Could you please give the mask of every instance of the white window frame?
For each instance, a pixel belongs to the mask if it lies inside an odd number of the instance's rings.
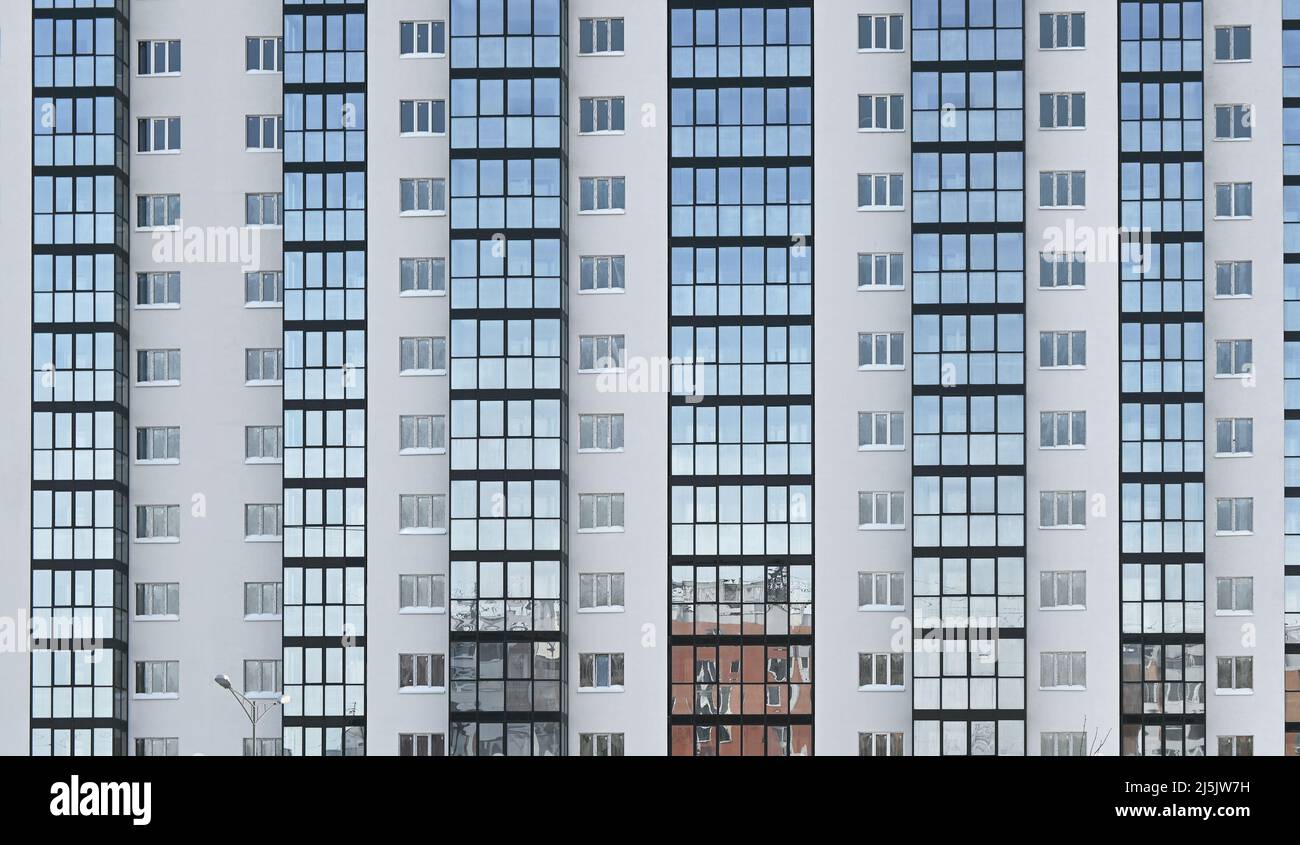
[[[590,216],[626,214],[626,176],[600,176],[598,177],[579,177],[579,215]],[[622,205],[615,205],[620,189],[622,194]],[[588,193],[590,193],[592,204],[590,208],[585,207]]]
[[[250,348],[245,350],[245,386],[256,387],[282,385],[284,372],[283,355],[283,349],[259,348],[255,349]]]
[[[1254,499],[1250,497],[1217,497],[1215,501],[1216,526],[1215,535],[1223,537],[1254,535]]]
[[[179,737],[136,737],[134,745],[134,757],[179,757]]]
[[[1254,114],[1254,105],[1247,103],[1222,103],[1214,105],[1213,126],[1213,140],[1221,142],[1246,142],[1253,139]],[[1222,119],[1227,118],[1228,134],[1221,134]]]
[[[167,387],[180,385],[181,351],[177,349],[138,349],[136,353],[136,372],[135,387]]]
[[[1087,411],[1040,411],[1039,433],[1040,437],[1040,450],[1081,450],[1087,447]],[[1082,427],[1082,442],[1075,442],[1079,427]],[[1064,439],[1060,437],[1063,422],[1066,435]]]
[[[1040,733],[1040,756],[1049,757],[1076,756],[1088,756],[1087,737],[1086,731],[1046,731]]]
[[[625,757],[625,737],[624,733],[599,732],[597,733],[580,733],[579,738],[579,757]]]
[[[284,123],[282,115],[261,114],[261,115],[245,115],[245,151],[251,153],[283,153],[283,143]],[[256,128],[255,144],[250,144],[250,140],[254,134]]]
[[[897,133],[906,131],[906,118],[905,99],[903,94],[858,94],[858,133]],[[879,121],[883,116],[883,125]],[[894,125],[897,118],[898,125]]]
[[[279,503],[245,503],[244,508],[244,541],[248,543],[269,542],[281,542],[283,537],[283,506]],[[268,521],[272,523],[273,533],[266,533]]]
[[[862,212],[896,212],[905,210],[905,189],[902,173],[858,173],[857,178],[857,211]],[[868,188],[866,195],[867,203],[863,204],[864,188]]]
[[[1087,330],[1040,331],[1039,354],[1040,352],[1040,370],[1081,370],[1087,368]],[[1050,336],[1052,356],[1048,361],[1043,358],[1043,344]],[[1081,349],[1075,344],[1081,337],[1082,343]],[[1064,352],[1064,362],[1062,362],[1062,352]],[[1076,358],[1083,359],[1076,362]]]
[[[134,662],[134,698],[140,700],[174,700],[179,698],[179,660],[149,660]]]
[[[626,577],[624,572],[593,572],[578,574],[578,612],[583,614],[622,613],[626,611]],[[607,601],[601,605],[602,586]]]
[[[446,692],[446,660],[444,654],[432,653],[399,653],[399,667],[398,690],[399,694],[440,694]],[[409,676],[411,683],[405,682]],[[428,683],[420,684],[425,679]]]
[[[1064,491],[1040,491],[1039,526],[1040,530],[1084,530],[1087,526],[1087,512],[1088,506],[1086,490],[1066,490]]]
[[[426,59],[435,58],[440,59],[446,57],[446,43],[447,37],[445,21],[440,20],[431,20],[422,20],[400,21],[399,26],[399,58],[404,59]],[[411,52],[402,52],[403,27],[411,26]],[[425,52],[418,49],[421,36],[421,29],[428,47]],[[435,49],[435,34],[439,35],[442,47],[441,51]]]
[[[578,692],[583,693],[622,693],[625,688],[625,654],[620,652],[579,653]],[[600,684],[602,672],[601,662],[605,664],[603,674],[607,676],[609,683]],[[583,685],[588,678],[590,683]]]
[[[578,134],[582,136],[623,135],[626,131],[626,104],[624,96],[603,96],[579,97],[579,121]],[[592,129],[585,129],[587,118],[590,117]]]
[[[425,573],[421,574],[400,574],[398,597],[399,614],[408,615],[427,615],[442,614],[446,612],[446,577],[440,574]]]
[[[1253,417],[1241,417],[1239,418],[1218,418],[1215,422],[1215,458],[1242,458],[1253,457]],[[1222,451],[1219,447],[1224,444],[1222,438],[1226,435],[1229,451]],[[1250,449],[1238,449],[1239,444],[1243,441],[1248,441]]]
[[[1086,271],[1088,260],[1086,253],[1061,253],[1041,252],[1038,290],[1084,290],[1087,284]]]
[[[1040,653],[1040,666],[1039,689],[1045,691],[1075,691],[1087,689],[1087,651],[1046,651]]]
[[[1046,12],[1039,15],[1039,49],[1043,51],[1076,51],[1086,49],[1086,14],[1082,12]],[[1043,43],[1044,24],[1048,24],[1047,32],[1050,33],[1050,43]],[[1059,43],[1062,22],[1064,24],[1066,44]],[[1080,44],[1074,44],[1076,28],[1080,34]]]
[[[578,450],[579,454],[611,454],[624,452],[626,435],[625,424],[625,415],[620,413],[579,414],[579,427]],[[589,438],[591,445],[586,445]]]
[[[1065,611],[1081,611],[1087,609],[1087,570],[1054,570],[1040,572],[1039,597],[1039,610],[1052,612]]]
[[[905,655],[900,652],[858,652],[858,692],[879,691],[900,691],[905,689],[906,677]]]
[[[250,699],[271,699],[278,700],[283,694],[283,670],[282,661],[278,659],[243,659],[244,681],[244,695]]]
[[[857,53],[901,53],[905,50],[906,32],[903,14],[858,14]],[[870,34],[870,46],[864,46],[863,41],[864,32]],[[884,38],[884,46],[879,46],[878,39],[882,34]],[[898,23],[898,28],[895,32],[893,25],[896,18]],[[862,29],[864,21],[869,22],[866,30]],[[898,35],[898,44],[894,43],[894,34]]]
[[[864,332],[858,334],[858,371],[903,371],[906,365],[906,353],[904,332]],[[870,361],[864,361],[863,354],[864,350],[863,343],[864,338],[869,338],[871,343],[865,348],[871,351]],[[884,345],[885,362],[881,363],[877,360],[883,338]],[[893,361],[895,351],[902,360]]]
[[[424,757],[445,756],[445,736],[441,733],[399,733],[399,746],[398,757]]]
[[[1242,379],[1251,377],[1254,373],[1253,356],[1253,339],[1237,339],[1215,340],[1215,379]],[[1220,371],[1220,359],[1225,351],[1228,357],[1229,372]]]
[[[399,494],[399,534],[408,535],[442,535],[447,533],[447,494]]]
[[[866,411],[858,413],[858,452],[878,451],[904,451],[906,447],[906,434],[903,412]],[[885,443],[876,442],[882,425],[884,426]]]
[[[579,56],[624,56],[626,46],[625,19],[621,17],[593,17],[579,19]],[[591,49],[584,51],[581,46],[589,28]],[[606,49],[600,50],[601,32],[601,25],[604,24]],[[624,49],[615,49],[616,41],[622,42]],[[615,36],[615,29],[617,29],[617,40]]]
[[[278,192],[245,193],[246,227],[261,229],[273,229],[282,228],[283,222],[283,201],[282,194]],[[256,207],[256,216],[252,213]],[[268,216],[268,209],[272,212]]]
[[[1215,578],[1215,616],[1252,616],[1254,612],[1254,579],[1250,576],[1225,576]],[[1228,597],[1228,606],[1224,606],[1224,590],[1226,586]]]
[[[181,141],[182,135],[181,116],[164,116],[162,117],[139,117],[136,121],[136,137],[135,154],[140,155],[178,155],[181,151]],[[160,128],[162,133],[161,146],[155,146]]]
[[[447,109],[445,100],[431,99],[407,100],[399,100],[399,133],[401,137],[440,137],[446,135],[447,125]],[[409,113],[411,129],[405,129]]]
[[[1086,170],[1063,170],[1061,171],[1040,171],[1039,178],[1040,201],[1039,210],[1085,209],[1087,196],[1086,179]]]
[[[399,258],[399,295],[403,297],[440,297],[446,295],[446,260],[442,258],[424,257],[426,258]]]
[[[578,496],[579,505],[578,534],[597,534],[624,533],[626,524],[626,497],[624,493],[583,493]]]
[[[1216,182],[1214,186],[1215,190],[1214,199],[1214,219],[1223,221],[1234,220],[1246,220],[1253,219],[1253,182]],[[1250,207],[1244,213],[1241,209],[1242,204]],[[1226,200],[1227,208],[1222,202]]]
[[[244,609],[244,621],[274,621],[283,619],[283,586],[281,582],[245,582],[243,595]],[[275,612],[267,612],[266,606],[268,595],[275,608]],[[250,599],[255,592],[257,596],[257,607],[252,609]]]
[[[1040,131],[1079,131],[1087,128],[1086,120],[1087,116],[1086,92],[1039,92],[1039,106],[1040,114],[1039,127]]]
[[[403,337],[399,339],[399,377],[438,377],[447,375],[447,345],[445,337],[429,337]],[[404,366],[409,359],[412,366]]]
[[[1253,297],[1253,261],[1249,260],[1215,261],[1214,299],[1249,299]],[[1226,282],[1230,293],[1220,293],[1220,284]]]
[[[1239,757],[1254,756],[1254,735],[1218,735],[1217,740],[1218,757],[1231,756]]]
[[[425,414],[399,415],[399,455],[408,456],[445,454],[447,450],[447,431],[445,415]]]
[[[266,75],[279,74],[283,72],[284,49],[283,36],[246,36],[245,41],[245,73],[255,75]],[[256,44],[257,67],[250,66],[250,60],[255,56],[251,48]],[[272,67],[265,67],[268,47],[271,49]]]
[[[141,426],[136,428],[136,465],[180,465],[181,430],[180,426]],[[163,457],[157,457],[154,453],[160,437],[163,447]],[[142,448],[147,444],[149,448]]]
[[[135,230],[140,232],[159,231],[173,231],[178,229],[182,218],[180,194],[138,194],[136,198],[136,223]],[[142,221],[141,211],[146,211]]]
[[[142,310],[175,310],[181,308],[181,273],[177,271],[149,271],[136,273],[136,285],[135,308]]]
[[[399,179],[399,217],[438,217],[445,216],[447,212],[447,201],[446,182],[445,178],[421,177]]]
[[[858,266],[857,291],[900,291],[905,289],[905,271],[903,253],[858,253]]]
[[[1214,62],[1219,63],[1239,63],[1252,61],[1253,51],[1253,34],[1251,25],[1221,25],[1215,27],[1214,54]],[[1247,55],[1239,58],[1237,53],[1241,52],[1237,37],[1244,32],[1246,36],[1245,51]],[[1220,33],[1226,35],[1227,56],[1221,55],[1220,46],[1226,46],[1220,43]]]
[[[266,308],[279,309],[283,307],[284,284],[282,271],[249,271],[244,273],[244,307],[254,309]],[[259,299],[250,299],[249,296],[255,286]],[[273,291],[274,299],[265,299],[268,288]]]
[[[1215,695],[1254,695],[1253,681],[1254,669],[1252,656],[1233,656],[1216,656],[1215,689]],[[1227,668],[1227,678],[1223,677]]]
[[[862,757],[875,756],[905,756],[904,734],[900,732],[858,732],[858,756]]]
[[[626,293],[626,257],[622,255],[592,255],[579,257],[579,284],[578,293],[582,295],[614,295]]]
[[[906,531],[906,497],[903,491],[858,491],[858,531]]]
[[[579,356],[578,373],[585,374],[620,373],[626,370],[626,337],[620,333],[608,335],[584,335],[579,337]]]
[[[133,621],[178,621],[180,617],[179,595],[180,587],[179,582],[137,582],[135,586],[133,608],[134,612]]]
[[[176,77],[181,75],[181,69],[172,69],[173,54],[171,49],[172,45],[176,45],[176,54],[177,64],[183,65],[180,39],[146,39],[137,41],[136,56],[136,77]],[[149,71],[143,71],[140,61],[141,48],[147,46]],[[158,71],[154,69],[159,56],[157,52],[160,47],[166,70]]]
[[[858,612],[899,611],[905,607],[906,575],[902,572],[880,571],[859,571],[858,576]],[[885,601],[880,601],[882,594]]]
[[[283,464],[283,428],[279,425],[245,426],[245,463],[254,465],[265,464]],[[259,444],[259,449],[263,454],[251,456],[249,448],[253,441],[255,437]],[[274,455],[269,457],[265,454],[268,446],[273,446]],[[268,441],[268,432],[274,432],[274,442]]]

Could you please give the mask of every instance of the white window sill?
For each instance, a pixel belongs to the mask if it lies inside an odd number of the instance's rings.
[[[270,535],[254,535],[244,537],[244,543],[263,544],[278,543],[282,542],[282,537]]]
[[[164,615],[137,615],[133,617],[133,622],[175,622],[180,620],[180,615],[170,614]]]
[[[399,530],[399,535],[416,536],[430,536],[443,535],[447,534],[446,528],[404,528]]]
[[[1216,300],[1248,300],[1253,298],[1253,294],[1228,294],[1224,295],[1216,294],[1212,297]]]
[[[161,226],[138,226],[133,230],[137,233],[143,233],[145,234],[159,232],[176,232],[180,231],[180,227],[175,225],[163,225]]]
[[[1215,696],[1254,696],[1254,690],[1252,689],[1215,689]]]
[[[622,694],[625,690],[623,686],[610,686],[608,687],[581,687],[576,691],[580,694]]]
[[[253,230],[279,230],[283,228],[281,224],[261,223],[246,223],[245,228]]]
[[[859,127],[856,131],[860,134],[891,134],[889,133],[899,134],[904,133],[905,129],[867,127]]]
[[[283,152],[283,150],[275,148],[257,148],[245,147],[245,153],[264,154],[279,154]]]
[[[576,611],[580,614],[591,615],[620,614],[625,613],[625,607],[621,606],[607,606],[604,607],[580,608]]]
[[[138,71],[135,76],[140,79],[157,78],[172,78],[181,76],[181,72],[140,73]]]
[[[626,134],[626,130],[594,130],[596,131],[578,132],[578,137],[620,136]]]
[[[441,370],[409,370],[399,371],[399,377],[407,378],[408,377],[443,377],[447,375],[447,371],[443,369]]]
[[[284,384],[281,380],[254,380],[252,381],[246,381],[244,386],[253,387],[278,387]]]
[[[1072,445],[1054,446],[1040,446],[1039,451],[1084,451],[1087,447],[1084,445]]]
[[[1238,216],[1234,215],[1228,216],[1215,215],[1212,220],[1219,221],[1247,221],[1253,219],[1253,215]]]
[[[1223,143],[1240,143],[1252,141],[1254,136],[1249,136],[1245,137],[1231,137],[1223,138],[1217,137],[1213,139],[1214,142]]]
[[[900,372],[905,370],[905,365],[859,365],[857,369],[861,372],[894,371]]]
[[[586,535],[603,534],[620,534],[625,533],[625,527],[611,527],[607,528],[579,528],[577,533]]]
[[[399,609],[399,615],[410,616],[419,616],[440,615],[445,614],[446,610],[442,607],[404,607]]]
[[[400,695],[434,695],[446,693],[446,687],[438,686],[440,687],[401,687],[398,691]]]
[[[1214,614],[1217,617],[1247,617],[1255,615],[1252,610],[1216,610]]]
[[[179,310],[181,306],[177,303],[164,303],[160,304],[135,304],[134,309],[138,311],[158,311]]]
[[[1037,290],[1046,292],[1051,291],[1083,291],[1087,290],[1087,285],[1063,284],[1064,285],[1046,286],[1038,285]]]
[[[858,48],[856,52],[860,54],[868,54],[889,53],[900,54],[905,51],[901,48]]]
[[[445,455],[448,451],[444,448],[409,448],[399,450],[399,455],[404,456],[426,456]]]
[[[584,58],[617,57],[621,57],[626,55],[625,51],[592,51],[594,52],[580,53],[579,56]]]
[[[1084,685],[1062,685],[1060,686],[1041,686],[1037,689],[1041,691],[1086,691],[1087,687]]]
[[[1051,211],[1055,210],[1070,211],[1077,211],[1086,210],[1087,206],[1077,205],[1041,205],[1037,208],[1041,211]]]
[[[137,388],[150,388],[173,387],[180,386],[181,382],[178,380],[168,380],[166,381],[137,382],[133,385]]]
[[[897,284],[879,285],[873,284],[871,285],[860,285],[856,288],[860,292],[901,292],[906,290],[905,284]]]
[[[245,695],[249,700],[268,701],[278,701],[283,697],[283,692],[267,691],[257,691],[255,692],[246,692]]]
[[[180,537],[140,538],[133,538],[133,543],[144,545],[154,545],[177,544],[180,542]]]
[[[283,617],[281,614],[246,614],[243,618],[244,621],[251,622],[259,622],[282,621]]]
[[[607,375],[622,374],[626,373],[626,369],[622,368],[615,368],[613,369],[579,369],[577,374],[594,375]]]
[[[859,452],[901,452],[905,451],[906,446],[894,445],[885,446],[867,445],[865,446],[861,445],[857,448]]]
[[[1218,459],[1243,459],[1255,457],[1253,452],[1241,452],[1219,453],[1216,452],[1214,457]]]
[[[243,308],[253,310],[283,310],[283,304],[279,302],[246,302]]]
[[[155,156],[178,155],[182,152],[178,149],[166,149],[164,150],[136,150],[135,154],[139,156]]]
[[[1040,525],[1038,530],[1047,531],[1081,531],[1086,530],[1086,525],[1072,525],[1044,526]]]
[[[446,211],[424,210],[408,210],[399,212],[399,217],[406,218],[446,217]]]
[[[872,525],[858,525],[858,531],[906,531],[906,525]]]
[[[159,466],[180,465],[180,459],[137,459],[134,463],[138,466]]]
[[[900,612],[904,611],[904,605],[858,605],[858,612],[864,613],[881,612]]]
[[[1241,64],[1250,63],[1253,59],[1221,59],[1215,58],[1213,61],[1214,64]]]
[[[1037,49],[1041,52],[1057,52],[1072,51],[1079,52],[1084,51],[1086,47],[1067,46],[1051,47],[1040,47]]]
[[[404,298],[441,298],[446,296],[445,290],[441,291],[427,290],[409,290],[399,292],[399,297]]]
[[[404,138],[437,138],[446,137],[446,132],[426,131],[416,131],[414,132],[403,132],[399,133],[399,137]]]
[[[148,700],[179,700],[179,693],[135,693],[133,696],[134,699],[143,701]]]
[[[1038,609],[1042,612],[1078,612],[1087,610],[1085,605],[1059,605],[1052,607],[1041,607]]]
[[[1058,366],[1041,366],[1037,369],[1041,371],[1083,371],[1087,369],[1087,365],[1060,365]]]
[[[282,465],[283,463],[282,459],[266,458],[249,458],[245,460],[245,465]]]
[[[906,687],[903,685],[868,685],[856,687],[858,692],[877,693],[900,693],[905,691]]]
[[[879,212],[901,212],[905,210],[905,206],[858,206],[857,211],[862,213]]]
[[[1075,132],[1086,130],[1087,126],[1046,126],[1046,127],[1039,125],[1039,131],[1056,132],[1076,131]]]
[[[620,295],[625,294],[626,290],[625,288],[608,289],[579,290],[578,294],[583,296],[600,295]]]
[[[445,53],[411,53],[409,54],[400,54],[398,58],[405,60],[443,59],[447,58]]]
[[[626,214],[626,209],[593,209],[591,210],[580,210],[578,213],[579,216],[617,216]]]
[[[1215,530],[1215,537],[1235,537],[1254,536],[1254,531],[1223,531]]]
[[[1245,380],[1249,378],[1254,374],[1250,373],[1230,374],[1222,374],[1216,373],[1214,377],[1217,380]]]
[[[621,448],[617,449],[580,448],[578,450],[578,454],[622,454],[625,450]]]
[[[282,73],[282,70],[270,69],[247,69],[245,74],[257,76],[265,76],[278,75]]]

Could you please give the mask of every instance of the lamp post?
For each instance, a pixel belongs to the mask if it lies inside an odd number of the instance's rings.
[[[234,688],[227,674],[214,676],[214,682],[219,686],[227,690],[234,696],[249,719],[252,730],[253,756],[261,756],[257,744],[257,723],[276,707],[289,704],[289,695],[281,695],[280,699],[262,703],[266,706],[260,706],[258,702],[250,699],[245,695]]]

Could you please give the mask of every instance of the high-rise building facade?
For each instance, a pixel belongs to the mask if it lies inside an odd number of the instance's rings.
[[[797,756],[1300,755],[1300,0],[1082,0],[1067,7],[1042,0],[231,0],[214,8],[197,0],[22,0],[0,6],[0,240],[20,305],[0,315],[11,367],[1,373],[9,495],[0,585],[0,709],[0,753],[24,755]]]

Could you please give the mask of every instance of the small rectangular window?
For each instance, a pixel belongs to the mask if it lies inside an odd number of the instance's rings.
[[[282,584],[278,582],[245,582],[244,587],[244,615],[246,620],[252,618],[255,622],[265,619],[282,618],[283,592]]]
[[[174,697],[179,694],[179,661],[136,661],[135,666],[135,692],[137,696],[169,696]]]
[[[1231,456],[1248,456],[1253,454],[1253,418],[1227,418],[1216,420],[1216,456],[1222,457]]]
[[[282,504],[245,504],[245,540],[280,540],[282,536]]]
[[[259,695],[279,694],[282,689],[282,665],[280,660],[268,659],[258,659],[254,660],[244,660],[244,691],[246,695]]]
[[[137,463],[180,463],[180,429],[177,425],[167,427],[140,427],[136,429],[137,437]]]
[[[141,76],[169,76],[178,75],[181,71],[181,40],[149,40],[138,42],[137,65],[137,73]]]
[[[623,293],[625,289],[625,256],[619,255],[609,256],[585,256],[580,258],[580,276],[579,293]]]
[[[281,426],[247,426],[245,430],[245,463],[280,463],[282,459],[282,448],[283,438]]]
[[[283,38],[276,36],[254,36],[246,38],[246,72],[253,73],[280,73],[283,69],[283,62],[284,51]]]
[[[1087,365],[1087,354],[1086,331],[1040,332],[1040,367],[1045,369],[1056,368],[1081,368]]]
[[[904,415],[900,412],[858,412],[858,450],[900,450],[904,448]]]
[[[900,653],[891,652],[887,653],[859,653],[859,689],[882,688],[880,687],[902,688],[905,682],[904,663],[904,655]]]
[[[874,733],[860,732],[858,736],[859,756],[904,756],[903,732],[878,732]]]
[[[579,114],[580,119],[579,130],[580,134],[613,134],[625,132],[625,102],[623,97],[586,97],[579,100],[580,109]]]
[[[445,56],[445,21],[402,21],[400,25],[400,56],[404,58],[432,58]]]
[[[400,453],[406,455],[443,453],[446,449],[446,418],[440,415],[404,415],[399,418]]]
[[[579,654],[579,688],[593,690],[597,689],[612,690],[622,690],[624,683],[624,655],[620,653]]]
[[[1040,575],[1040,609],[1077,610],[1086,608],[1086,571],[1042,571]]]
[[[181,117],[153,117],[137,119],[137,153],[160,153],[179,152],[181,148]]]
[[[579,452],[621,452],[624,448],[624,414],[590,414],[579,416]]]
[[[429,574],[419,575],[399,575],[399,609],[404,612],[427,612],[440,611],[446,607],[445,577],[441,575]]]
[[[441,215],[446,213],[446,179],[422,178],[400,179],[400,212],[405,215]]]
[[[1253,214],[1253,183],[1245,182],[1235,183],[1215,183],[1215,217],[1222,219],[1249,219]]]
[[[1249,140],[1253,135],[1254,115],[1252,106],[1247,104],[1215,105],[1215,140]]]
[[[1041,491],[1040,496],[1040,527],[1044,529],[1080,528],[1086,527],[1086,491]]]
[[[859,492],[858,520],[859,530],[878,529],[902,530],[904,526],[904,504],[905,498],[903,492]]]
[[[399,262],[399,272],[400,294],[406,296],[438,296],[446,294],[446,261],[442,258],[402,258]]]
[[[257,226],[277,227],[283,225],[281,193],[267,193],[263,194],[245,194],[246,216],[246,225]]]
[[[621,335],[580,336],[579,353],[579,372],[589,373],[612,372],[622,371],[626,365],[625,336]]]
[[[623,18],[581,18],[579,24],[579,54],[584,56],[619,55],[624,54],[624,32],[625,24]]]
[[[445,375],[447,371],[447,360],[446,339],[439,337],[409,337],[400,339],[399,359],[400,375],[435,376]]]
[[[143,308],[174,308],[180,306],[180,290],[181,274],[177,272],[137,272],[137,306]]]
[[[1253,533],[1253,498],[1217,498],[1216,503],[1216,533],[1221,535],[1248,534]]]
[[[1041,732],[1040,737],[1040,750],[1042,756],[1087,756],[1087,734],[1083,732]]]
[[[431,533],[440,534],[447,532],[446,494],[400,494],[399,499],[399,530],[403,533]]]
[[[580,757],[624,757],[624,733],[582,733],[580,737]]]
[[[255,271],[244,273],[245,287],[245,305],[251,307],[281,307],[283,303],[283,271]]]
[[[858,174],[858,211],[880,210],[896,211],[904,209],[903,188],[903,174]]]
[[[904,131],[904,97],[900,94],[888,95],[858,95],[858,131]]]
[[[179,583],[137,583],[135,589],[135,618],[140,619],[167,617],[178,617],[180,612],[179,601]]]
[[[1080,448],[1086,446],[1087,424],[1087,411],[1049,411],[1040,413],[1040,449],[1057,449]]]
[[[445,687],[445,654],[399,654],[399,689],[426,690],[441,689]]]
[[[1040,289],[1062,289],[1073,288],[1077,289],[1086,287],[1086,278],[1087,256],[1082,253],[1051,253],[1045,252],[1040,254]]]
[[[445,756],[445,740],[443,734],[431,733],[401,733],[399,737],[399,756],[408,757]]]
[[[1086,688],[1086,652],[1041,652],[1040,657],[1040,689]]]
[[[1243,656],[1239,657],[1220,657],[1216,659],[1217,674],[1216,689],[1219,694],[1253,690],[1253,657]]]
[[[283,150],[283,118],[278,115],[247,115],[246,119],[246,151],[277,152]]]
[[[1085,47],[1085,15],[1081,13],[1041,13],[1040,18],[1040,48],[1045,50],[1080,49]]]
[[[179,739],[174,737],[165,738],[153,737],[138,737],[135,741],[135,757],[174,757],[179,756]]]
[[[902,333],[860,333],[858,337],[858,366],[860,370],[877,369],[902,370],[905,365]]]
[[[1086,127],[1086,94],[1079,92],[1069,92],[1055,93],[1039,93],[1040,129],[1080,129]]]
[[[166,228],[173,228],[178,225],[181,218],[181,200],[178,194],[137,195],[137,228],[142,230]]]
[[[1248,24],[1234,26],[1219,26],[1215,28],[1215,61],[1222,62],[1235,62],[1250,61],[1252,51],[1251,38],[1251,28]]]
[[[1253,294],[1253,261],[1222,261],[1215,264],[1215,298],[1250,298]]]
[[[888,609],[901,609],[904,605],[905,575],[900,572],[858,572],[858,606],[861,611]]]
[[[1241,377],[1250,375],[1253,371],[1253,340],[1238,339],[1236,340],[1220,340],[1215,342],[1216,360],[1216,376],[1223,377]]]
[[[901,52],[904,48],[903,14],[892,15],[858,15],[858,51],[883,52]]]
[[[281,384],[283,379],[283,352],[279,349],[246,349],[245,354],[245,385],[270,385]]]
[[[579,610],[593,611],[622,612],[625,606],[624,595],[625,577],[623,573],[581,573],[579,577]]]
[[[592,214],[607,213],[623,213],[626,208],[626,189],[624,177],[591,177],[580,179],[580,213]]]
[[[859,290],[902,290],[905,285],[905,278],[902,253],[859,253],[858,260],[857,286]]]
[[[1254,737],[1249,735],[1218,736],[1218,756],[1224,757],[1229,756],[1253,756]]]
[[[579,496],[579,533],[599,533],[620,532],[624,531],[625,511],[625,496],[620,492],[610,494],[583,494]]]
[[[443,135],[446,131],[446,104],[444,100],[401,100],[399,110],[401,135]]]
[[[1040,172],[1040,208],[1082,208],[1086,206],[1086,171],[1081,171]]]
[[[151,350],[143,349],[136,352],[136,383],[140,385],[176,385],[180,383],[180,350]]]
[[[1253,577],[1218,577],[1216,581],[1216,592],[1217,602],[1216,609],[1219,613],[1231,615],[1249,614],[1253,612]]]

